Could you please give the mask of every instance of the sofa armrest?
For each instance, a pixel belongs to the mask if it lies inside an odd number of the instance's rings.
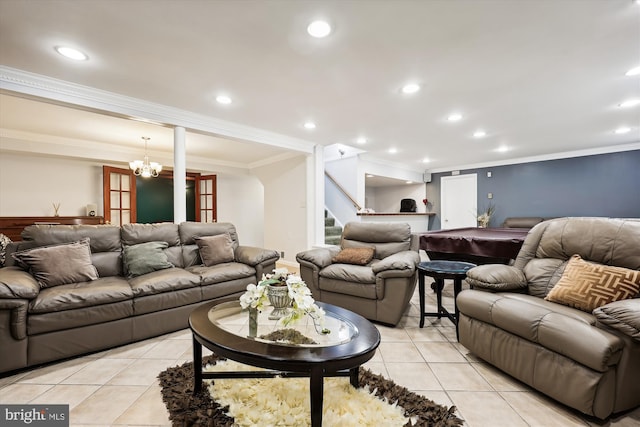
[[[17,267],[5,267],[0,269],[0,299],[11,299],[15,298],[24,299],[33,299],[38,295],[40,288],[37,282],[33,276],[27,272]]]
[[[629,336],[635,340],[640,342],[640,299],[636,298],[613,302],[597,308],[593,312],[597,320],[601,323],[609,327],[617,330]]]
[[[279,255],[276,250],[271,250],[250,246],[238,246],[235,250],[235,257],[236,261],[242,263],[253,266],[263,263],[275,262],[279,259]]]
[[[26,322],[28,305],[28,301],[24,299],[0,299],[0,312],[6,311],[10,313],[10,321],[9,328],[12,339],[17,340],[22,340],[27,337],[26,330]],[[0,326],[0,343],[4,338],[1,331],[6,328]]]
[[[495,291],[503,291],[522,290],[527,288],[527,281],[523,272],[519,269],[512,266],[499,264],[487,264],[474,267],[467,271],[466,281],[475,288],[480,288]]]
[[[340,251],[340,246],[327,246],[329,247],[318,248],[305,251],[301,252],[296,255],[296,258],[298,262],[304,261],[314,265],[321,269],[331,264],[332,262],[332,258],[337,255]]]
[[[403,251],[391,255],[377,262],[373,263],[371,267],[374,274],[377,274],[384,271],[395,270],[408,270],[415,271],[417,264],[421,261],[418,252],[412,251]]]

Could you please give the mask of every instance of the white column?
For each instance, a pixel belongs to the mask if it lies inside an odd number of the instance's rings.
[[[311,247],[324,244],[324,206],[325,208],[324,197],[325,193],[324,186],[324,147],[321,145],[315,145],[313,154],[307,157],[307,247]]]
[[[174,158],[173,181],[174,211],[174,222],[178,224],[186,220],[186,157],[185,128],[181,127],[174,127]]]

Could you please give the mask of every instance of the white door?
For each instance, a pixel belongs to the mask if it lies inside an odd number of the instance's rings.
[[[447,229],[473,227],[477,227],[477,174],[460,175],[443,177],[441,179],[441,229]]]

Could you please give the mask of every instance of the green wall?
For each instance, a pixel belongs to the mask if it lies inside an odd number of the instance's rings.
[[[173,205],[173,179],[160,177],[156,178],[141,178],[136,178],[137,206],[137,223],[174,222]],[[188,179],[186,192],[187,204],[187,221],[195,221],[195,182]]]

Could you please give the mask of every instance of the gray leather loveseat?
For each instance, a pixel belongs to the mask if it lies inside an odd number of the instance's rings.
[[[459,341],[476,355],[516,378],[562,403],[589,415],[604,419],[612,414],[640,406],[640,246],[640,221],[602,218],[561,218],[542,222],[531,229],[513,265],[482,265],[469,270],[467,280],[475,289],[460,292],[456,303],[460,311]]]
[[[0,373],[109,348],[185,328],[191,311],[203,302],[240,296],[248,284],[257,282],[264,274],[272,271],[278,258],[277,251],[239,245],[235,227],[230,223],[128,224],[121,227],[108,225],[46,226],[40,225],[27,227],[22,234],[23,240],[9,248],[6,259],[10,265],[13,251],[24,265],[0,268]]]

